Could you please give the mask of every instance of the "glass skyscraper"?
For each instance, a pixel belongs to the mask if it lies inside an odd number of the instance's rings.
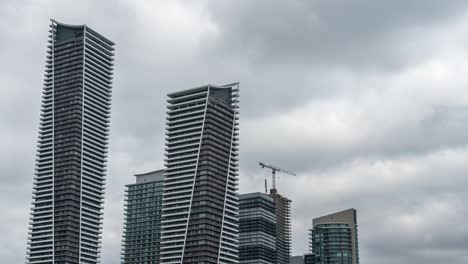
[[[248,193],[239,196],[240,217],[239,250],[239,264],[277,264],[277,247],[276,226],[277,224],[275,210],[275,204],[273,198],[267,194],[261,193]]]
[[[113,67],[113,59],[114,43],[85,25],[76,26],[63,24],[53,20],[50,25],[41,114],[31,213],[30,230],[28,234],[27,263],[48,264],[99,263],[101,243],[102,216],[107,156]]]
[[[166,157],[161,228],[161,242],[160,255],[161,263],[230,263],[238,263],[238,187],[238,83],[220,86],[208,85],[168,94],[168,106],[166,128]]]
[[[359,262],[357,228],[357,218],[355,208],[343,211],[321,217],[313,219],[313,227],[310,233],[310,245],[312,254],[306,255],[306,263],[321,264],[359,264]]]
[[[122,247],[122,254],[121,258],[123,264],[155,264],[159,263],[159,253],[160,231],[162,204],[164,170],[157,171],[136,175],[136,183],[127,185],[125,201],[125,216]]]
[[[277,189],[271,189],[270,194],[256,193],[243,194],[239,196],[240,210],[240,225],[239,256],[241,264],[290,264],[291,234],[291,200],[278,194]]]

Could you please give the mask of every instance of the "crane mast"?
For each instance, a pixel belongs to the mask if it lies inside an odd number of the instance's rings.
[[[275,189],[276,191],[276,172],[280,172],[291,175],[296,176],[296,174],[287,170],[280,168],[276,166],[266,164],[262,162],[259,162],[259,165],[263,168],[267,168],[271,169],[272,173],[272,189]],[[265,183],[266,185],[266,180]]]

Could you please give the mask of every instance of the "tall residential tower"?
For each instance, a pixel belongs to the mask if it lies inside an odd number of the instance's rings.
[[[169,94],[166,128],[166,164],[163,197],[163,204],[161,226],[161,243],[160,253],[161,263],[233,263],[238,263],[238,200],[237,196],[238,188],[238,83],[220,86],[208,85]]]
[[[85,263],[91,264],[99,263],[103,202],[108,142],[113,64],[113,43],[85,25],[77,26],[64,24],[51,20],[42,101],[42,106],[31,212],[30,230],[28,238],[27,263],[55,264],[64,263],[72,264]]]

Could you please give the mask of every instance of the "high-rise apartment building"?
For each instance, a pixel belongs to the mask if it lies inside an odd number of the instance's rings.
[[[163,169],[157,171],[136,175],[136,183],[126,185],[125,210],[125,215],[121,257],[122,263],[129,264],[155,264],[159,263],[159,250],[163,187],[164,173]]]
[[[31,264],[88,263],[99,263],[101,243],[102,216],[109,129],[114,44],[104,37],[85,25],[77,26],[63,24],[52,20],[50,28],[42,101],[42,107],[31,213],[26,262]]]
[[[277,264],[277,248],[276,223],[275,204],[273,198],[267,194],[261,193],[248,193],[239,195],[239,217],[240,221],[239,246],[239,264]]]
[[[313,227],[310,233],[310,245],[312,254],[306,255],[306,263],[321,264],[359,264],[358,240],[357,225],[357,214],[355,209],[349,209],[347,210],[328,215],[313,219]]]
[[[238,263],[238,200],[237,196],[238,186],[238,83],[220,86],[207,85],[183,91],[168,94],[166,133],[165,173],[161,227],[161,240],[160,255],[161,263]]]
[[[243,194],[239,196],[240,210],[240,215],[239,256],[241,264],[290,264],[291,234],[291,212],[290,207],[291,201],[277,193],[277,189],[271,189],[270,194],[256,193]]]

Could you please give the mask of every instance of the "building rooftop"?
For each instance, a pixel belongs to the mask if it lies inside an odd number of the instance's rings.
[[[169,92],[167,96],[170,98],[172,98],[188,94],[196,93],[197,92],[201,92],[205,90],[209,87],[212,88],[223,89],[232,88],[238,86],[239,84],[237,81],[236,83],[228,84],[219,86],[219,85],[208,84],[180,91],[170,93]]]
[[[315,226],[319,224],[330,223],[343,223],[352,224],[352,223],[356,224],[357,220],[356,219],[356,210],[353,208],[330,214],[316,218],[313,219],[313,226]]]
[[[158,170],[140,174],[136,174],[134,175],[136,178],[136,184],[146,183],[149,182],[160,181],[164,180],[164,170],[162,169]]]
[[[90,32],[93,35],[97,37],[104,42],[110,46],[114,46],[115,44],[115,43],[111,41],[94,30],[85,24],[79,25],[74,25],[62,23],[57,21],[53,19],[51,19],[51,22],[61,27],[69,29],[82,29],[86,28],[86,31]]]
[[[252,193],[240,194],[239,197],[240,200],[244,199],[248,199],[255,198],[259,197],[269,201],[273,202],[273,198],[269,195],[264,193],[259,192],[256,192]]]

